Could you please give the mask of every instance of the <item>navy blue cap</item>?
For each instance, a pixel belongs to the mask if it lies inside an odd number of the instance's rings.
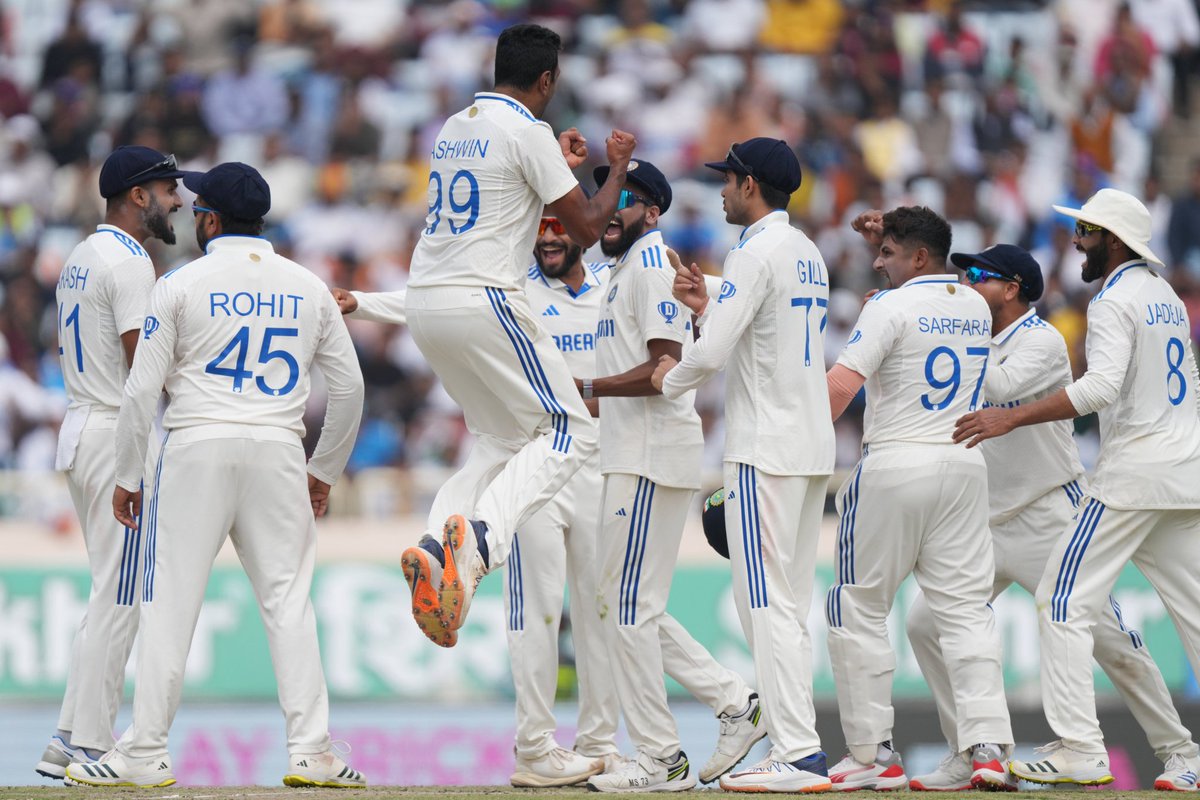
[[[626,181],[640,188],[651,202],[658,207],[661,213],[666,213],[672,202],[672,191],[669,183],[661,171],[650,162],[638,159],[631,159],[628,166]],[[593,177],[598,187],[603,185],[611,171],[608,165],[594,168]]]
[[[263,218],[270,211],[271,203],[269,186],[258,171],[249,165],[239,162],[227,162],[217,165],[205,173],[189,172],[184,175],[183,182],[186,187],[198,195],[214,210],[240,220],[253,221]]]
[[[106,159],[99,173],[99,188],[101,196],[108,199],[136,186],[155,180],[164,179],[178,179],[186,174],[178,168],[174,155],[166,155],[149,147],[139,146],[121,146],[114,150]]]
[[[724,161],[716,162],[706,162],[705,166],[724,172],[731,171],[741,175],[748,175],[761,183],[790,195],[800,187],[802,180],[801,166],[792,148],[783,140],[761,137],[755,137],[744,142],[732,144]]]
[[[955,267],[962,269],[977,266],[1017,280],[1023,296],[1030,302],[1038,300],[1043,295],[1044,285],[1041,267],[1029,252],[1018,246],[1007,244],[996,244],[977,254],[951,253],[950,258]]]

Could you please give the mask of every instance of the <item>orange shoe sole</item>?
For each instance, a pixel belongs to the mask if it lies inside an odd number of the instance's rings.
[[[401,560],[402,569],[410,589],[412,601],[411,611],[418,628],[432,641],[442,647],[453,647],[457,641],[457,631],[448,628],[443,617],[438,591],[432,586],[430,579],[431,571],[428,561],[430,555],[419,547],[410,547],[403,552]]]
[[[450,515],[445,524],[443,532],[443,544],[445,563],[443,570],[442,585],[439,599],[442,618],[452,631],[457,631],[465,621],[465,617],[462,613],[465,591],[463,577],[458,572],[453,550],[461,546],[462,539],[469,531],[473,536],[473,530],[468,520],[461,514]]]

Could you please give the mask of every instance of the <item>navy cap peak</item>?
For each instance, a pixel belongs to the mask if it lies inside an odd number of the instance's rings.
[[[630,160],[626,175],[626,182],[640,188],[645,194],[647,199],[659,208],[660,213],[666,213],[671,204],[673,194],[669,183],[661,171],[649,161],[634,158]],[[604,185],[611,169],[606,165],[597,167],[593,171],[593,177],[598,187]]]
[[[174,155],[166,155],[152,148],[135,145],[117,147],[106,159],[100,171],[98,182],[101,196],[108,199],[136,186],[155,180],[176,179],[183,177],[185,173],[179,169]]]
[[[799,161],[791,147],[783,140],[764,137],[757,137],[731,145],[724,160],[719,162],[706,162],[705,166],[722,172],[731,171],[741,175],[748,175],[763,184],[789,195],[795,192],[801,185],[802,173]]]

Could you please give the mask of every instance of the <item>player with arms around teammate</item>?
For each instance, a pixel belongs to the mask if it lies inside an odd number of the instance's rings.
[[[828,280],[822,257],[808,236],[790,225],[786,206],[801,181],[800,163],[786,141],[758,138],[732,145],[725,161],[707,165],[723,172],[726,221],[744,227],[740,240],[726,258],[721,293],[711,303],[698,266],[676,268],[675,295],[697,315],[702,335],[679,364],[664,355],[653,377],[666,398],[678,398],[726,368],[725,512],[736,606],[756,664],[756,680],[773,749],[761,763],[722,777],[720,787],[732,791],[820,791],[832,788],[816,728],[812,696],[811,642],[807,626],[826,485],[834,466],[834,435],[830,416],[823,347]]]
[[[866,303],[847,345],[827,376],[832,415],[836,420],[865,382],[868,396],[861,461],[838,492],[837,581],[827,594],[828,639],[842,725],[850,753],[829,772],[835,790],[904,788],[908,780],[891,742],[894,720],[891,693],[895,660],[885,622],[901,582],[912,573],[924,592],[939,635],[958,718],[954,742],[971,753],[973,785],[982,788],[1006,788],[1005,759],[1013,741],[1003,686],[1000,640],[989,603],[994,570],[991,538],[987,525],[987,473],[982,455],[952,443],[955,419],[983,402],[982,390],[991,337],[991,314],[982,296],[945,272],[952,234],[947,222],[928,208],[902,207],[886,213],[864,212],[852,224],[880,252],[873,265],[889,285]]]
[[[111,516],[110,498],[114,475],[115,428],[124,382],[132,362],[155,279],[155,270],[143,245],[152,236],[172,245],[177,241],[169,216],[181,206],[176,180],[185,174],[177,169],[175,159],[145,146],[118,147],[105,161],[99,177],[100,192],[107,202],[104,223],[70,253],[57,286],[59,353],[69,407],[60,432],[56,468],[64,470],[89,556],[91,587],[88,606],[73,643],[66,691],[56,731],[36,768],[41,775],[61,779],[69,762],[93,761],[114,746],[113,729],[124,688],[125,668],[137,630],[142,572],[142,537],[138,529],[118,524]]]
[[[174,783],[167,734],[179,703],[186,661],[212,563],[227,536],[231,537],[260,604],[286,722],[289,765],[284,784],[295,786],[357,787],[366,781],[332,751],[328,729],[328,702],[310,593],[316,547],[315,517],[325,513],[329,491],[348,459],[359,424],[364,389],[352,343],[329,290],[305,268],[278,255],[260,234],[271,202],[267,184],[251,166],[226,162],[205,173],[187,173],[183,183],[198,195],[194,207],[197,241],[205,255],[164,276],[154,290],[143,340],[128,381],[117,427],[116,487],[111,498],[116,517],[132,528],[142,505],[140,486],[146,439],[156,400],[164,386],[171,398],[163,423],[168,432],[154,473],[155,493],[141,523],[152,567],[146,578],[132,725],[102,762],[68,767],[69,780],[95,786],[164,786]],[[314,365],[323,372],[329,388],[326,421],[306,473],[302,418]]]
[[[1015,582],[1033,594],[1060,533],[1069,526],[1087,489],[1069,421],[1061,420],[1023,428],[980,447],[988,466],[989,512],[996,568],[993,596]],[[1072,383],[1066,343],[1060,333],[1041,319],[1031,304],[1043,294],[1042,269],[1029,253],[1016,246],[1000,244],[974,255],[955,253],[950,258],[991,308],[994,336],[983,390],[989,407],[1020,407],[1051,395]],[[1160,672],[1137,631],[1125,628],[1118,605],[1111,596],[1095,627],[1095,657],[1126,702],[1167,769],[1158,782],[1179,780],[1189,769],[1197,769],[1197,747],[1176,712]],[[956,713],[936,630],[925,600],[920,595],[907,614],[908,638],[935,700],[943,732],[952,751],[933,774],[913,777],[909,787],[918,790],[953,791],[971,789],[971,764],[954,744]]]
[[[601,241],[602,253],[616,259],[596,330],[597,370],[603,377],[579,381],[584,398],[600,397],[601,471],[604,476],[598,585],[604,616],[603,623],[626,727],[638,753],[624,768],[589,779],[589,787],[602,791],[684,791],[697,785],[668,705],[663,671],[717,712],[722,726],[715,753],[701,770],[700,779],[710,781],[732,768],[766,732],[758,699],[737,674],[719,664],[666,610],[672,575],[689,506],[699,485],[703,435],[691,391],[671,400],[663,397],[650,381],[661,356],[680,360],[683,342],[692,338],[691,325],[670,292],[674,275],[657,222],[672,203],[670,184],[652,163],[635,159],[630,162],[619,207]],[[609,177],[603,166],[593,173],[598,184]]]
[[[556,140],[548,124],[539,121],[557,88],[559,35],[537,25],[516,25],[500,33],[495,58],[495,91],[478,93],[471,105],[445,122],[432,149],[427,224],[414,252],[404,305],[413,339],[453,399],[460,405],[471,433],[505,444],[500,452],[473,452],[470,457],[492,462],[470,467],[486,473],[498,466],[494,479],[465,493],[453,478],[439,493],[434,505],[450,509],[443,531],[443,566],[418,546],[404,551],[403,566],[413,592],[413,618],[430,639],[445,647],[454,645],[481,576],[507,560],[514,532],[567,482],[596,448],[596,426],[574,388],[571,375],[553,341],[533,315],[523,291],[527,265],[544,205],[582,248],[595,243],[614,210],[634,142],[632,135],[614,130],[606,145],[612,178],[589,200],[570,171],[587,157],[586,144],[573,128]]]
[[[1088,308],[1087,371],[1080,379],[1031,404],[1010,408],[994,407],[962,417],[954,439],[972,445],[1021,427],[1099,412],[1101,452],[1075,520],[1061,532],[1037,589],[1044,708],[1052,730],[1060,736],[1043,759],[1011,763],[1012,774],[1029,781],[1101,784],[1113,781],[1096,711],[1091,665],[1095,628],[1109,608],[1109,594],[1121,570],[1131,558],[1158,592],[1176,625],[1194,671],[1200,674],[1200,576],[1195,569],[1200,557],[1200,390],[1186,309],[1168,283],[1150,267],[1161,263],[1149,246],[1151,223],[1147,208],[1130,194],[1103,188],[1078,209],[1054,208],[1076,219],[1075,247],[1086,256],[1081,274],[1086,282],[1104,281]],[[1182,757],[1168,760],[1166,773],[1156,781],[1156,788],[1195,791],[1196,770]]]

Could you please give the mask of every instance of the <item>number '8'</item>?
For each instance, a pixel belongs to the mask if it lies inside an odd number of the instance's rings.
[[[1170,338],[1167,343],[1166,350],[1166,357],[1168,369],[1167,378],[1168,401],[1173,405],[1179,405],[1183,400],[1186,394],[1186,378],[1180,368],[1183,362],[1185,350],[1183,342],[1177,338]],[[1172,377],[1178,377],[1178,394],[1172,394]]]
[[[428,227],[424,230],[428,234],[435,234],[441,221],[444,199],[448,199],[451,211],[457,214],[467,213],[467,219],[459,225],[453,219],[449,219],[449,227],[452,235],[458,235],[472,228],[478,220],[480,207],[479,185],[474,175],[469,170],[460,170],[453,175],[446,192],[441,172],[433,171],[430,176],[430,187],[431,203],[427,214]],[[463,193],[462,184],[467,184],[467,199],[460,203],[458,199]]]

